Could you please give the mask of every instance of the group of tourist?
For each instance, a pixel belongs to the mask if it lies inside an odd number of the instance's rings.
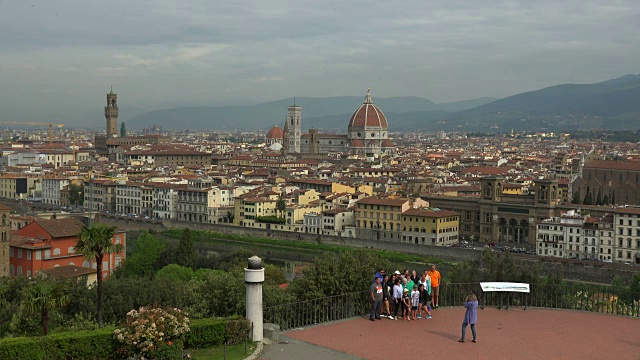
[[[402,272],[396,270],[392,275],[386,274],[384,269],[379,269],[371,286],[371,298],[372,304],[370,314],[371,321],[385,317],[392,320],[397,320],[401,316],[405,321],[417,320],[423,317],[431,319],[431,309],[437,309],[439,305],[439,285],[441,281],[441,276],[435,265],[432,265],[430,270],[425,270],[419,277],[414,269],[411,274],[407,268]]]
[[[423,318],[432,319],[432,309],[439,309],[439,288],[441,281],[441,275],[434,264],[429,270],[425,270],[419,277],[414,269],[411,274],[407,268],[402,272],[396,270],[390,277],[383,268],[378,270],[370,287],[371,304],[370,317],[371,321],[379,320],[383,317],[393,320],[398,320],[401,315],[404,321],[417,320]],[[478,299],[473,293],[468,295],[464,304],[466,311],[462,326],[462,336],[459,341],[465,343],[466,327],[471,324],[473,343],[477,342],[475,324],[477,320]]]

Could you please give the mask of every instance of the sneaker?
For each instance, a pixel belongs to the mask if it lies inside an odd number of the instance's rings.
[[[475,339],[472,340],[473,343],[477,343],[477,340]]]
[[[433,317],[430,315],[426,317],[426,319],[430,319]]]
[[[460,339],[459,342],[463,343],[466,341],[464,339]]]
[[[421,315],[417,315],[417,319],[420,319],[421,317]]]
[[[395,320],[396,319],[392,316],[390,314],[387,318],[391,320]]]

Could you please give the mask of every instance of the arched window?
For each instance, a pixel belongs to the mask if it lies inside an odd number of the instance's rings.
[[[60,251],[61,252],[59,248],[55,248],[53,251],[53,255],[56,256],[56,255],[60,255]]]
[[[21,276],[22,274],[22,267],[20,266],[17,267],[17,272],[16,276]]]
[[[71,246],[68,249],[68,254],[72,254],[75,253],[75,247]]]

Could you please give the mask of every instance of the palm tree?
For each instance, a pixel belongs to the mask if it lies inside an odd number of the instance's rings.
[[[46,336],[48,332],[49,311],[58,308],[62,308],[69,304],[70,300],[67,287],[63,283],[41,280],[29,287],[25,288],[25,292],[23,298],[23,304],[27,312],[33,314],[40,312],[43,329],[43,335]]]
[[[97,269],[97,318],[99,327],[102,328],[102,261],[104,256],[109,254],[122,252],[124,248],[122,244],[114,244],[112,240],[117,227],[110,227],[107,225],[99,223],[90,227],[84,227],[79,234],[79,239],[75,248],[77,252],[83,254],[87,261],[96,261]]]

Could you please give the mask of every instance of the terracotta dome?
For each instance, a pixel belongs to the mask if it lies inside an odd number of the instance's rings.
[[[283,139],[284,135],[284,132],[282,128],[277,125],[276,125],[270,129],[266,135],[267,139]]]
[[[390,140],[389,139],[385,139],[382,143],[381,146],[387,148],[395,147],[394,143]]]
[[[348,125],[349,129],[370,127],[377,128],[388,129],[387,121],[385,116],[382,112],[372,101],[370,92],[368,90],[364,103],[355,111],[351,117]]]

